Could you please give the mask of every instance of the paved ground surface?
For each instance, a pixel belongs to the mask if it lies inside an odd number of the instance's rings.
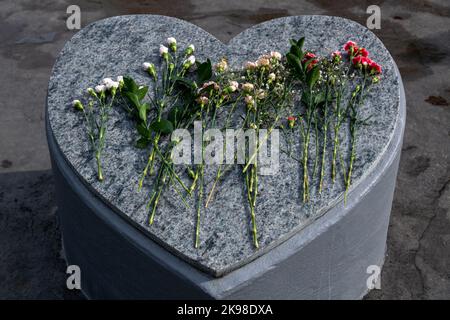
[[[307,14],[323,14],[343,16],[364,24],[368,16],[365,11],[370,4],[379,4],[382,16],[381,29],[376,31],[396,60],[403,77],[407,98],[407,120],[405,137],[389,232],[386,262],[382,274],[382,290],[371,291],[365,299],[450,299],[450,69],[450,5],[447,0],[351,1],[305,1],[287,0],[274,2],[250,0],[204,1],[177,1],[173,0],[155,1],[48,0],[44,1],[20,0],[1,0],[0,5],[0,69],[2,73],[0,86],[0,298],[34,298],[81,299],[81,294],[65,289],[65,265],[61,257],[60,235],[55,214],[54,189],[44,131],[44,111],[46,88],[52,65],[64,43],[75,33],[65,28],[66,8],[71,4],[79,4],[82,14],[82,25],[108,16],[136,13],[155,13],[179,17],[195,23],[225,41],[251,25],[280,16]]]

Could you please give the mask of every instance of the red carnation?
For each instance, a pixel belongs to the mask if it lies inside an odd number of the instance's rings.
[[[313,58],[316,58],[316,55],[310,52],[307,52],[304,56],[303,60],[302,58],[302,63],[305,64],[309,61],[312,61],[308,64],[307,69],[308,71],[312,69],[318,62],[318,60]]]
[[[343,57],[342,56],[341,52],[339,51],[334,51],[332,54],[332,58],[334,59],[338,57],[339,58]]]
[[[368,57],[369,53],[366,49],[361,47],[361,48],[358,49],[356,53],[356,55],[360,55],[364,57]]]
[[[346,51],[350,51],[352,48],[354,52],[355,50],[356,52],[357,47],[358,48],[356,43],[352,41],[349,41],[344,45],[343,49]]]
[[[297,119],[297,117],[293,116],[289,116],[287,119],[289,127],[292,128],[295,126],[295,123]]]
[[[363,65],[361,66],[366,67],[372,64],[373,62],[370,58],[362,56],[357,56],[353,58],[352,63],[356,66],[358,66]]]
[[[374,61],[371,61],[371,63],[369,65],[371,72],[375,73],[376,74],[381,74],[382,70],[380,65]]]
[[[311,59],[315,58],[316,56],[316,55],[310,52],[307,52],[304,56],[302,60],[302,63],[305,63]]]

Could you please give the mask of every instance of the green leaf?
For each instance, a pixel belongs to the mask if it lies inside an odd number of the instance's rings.
[[[142,149],[146,148],[150,143],[150,140],[145,138],[141,138],[137,140],[136,145],[137,148]]]
[[[164,134],[170,134],[174,129],[172,122],[169,122],[171,121],[164,119],[160,119],[162,120],[152,122],[152,123],[150,126],[151,129],[157,132],[160,132]]]
[[[146,127],[147,126],[143,123],[138,123],[136,126],[136,128],[138,132],[143,138],[150,139],[151,137],[151,133],[152,131]]]
[[[185,88],[191,90],[195,90],[197,87],[197,85],[195,81],[186,78],[179,77],[175,78],[176,85],[180,85]]]
[[[138,106],[139,116],[140,120],[141,120],[145,123],[147,123],[147,108],[146,104],[142,104],[144,105],[140,105]]]
[[[307,73],[306,81],[309,87],[312,88],[315,84],[319,78],[320,73],[319,72],[319,67],[320,66],[316,65]]]
[[[207,59],[207,61],[202,63],[199,63],[197,66],[197,73],[199,82],[204,82],[208,80],[212,77],[212,65],[210,59]]]
[[[137,89],[137,93],[136,94],[140,102],[145,97],[148,91],[148,86],[144,86],[142,87]]]
[[[297,46],[298,46],[300,50],[303,50],[304,40],[305,42],[305,37],[300,38],[297,42]]]
[[[125,91],[130,92],[136,93],[138,91],[138,87],[134,80],[130,77],[128,76],[123,77],[124,83],[123,89],[125,89]]]
[[[298,76],[304,75],[303,74],[303,70],[301,62],[299,58],[293,54],[292,53],[288,53],[286,57],[287,57],[288,64],[295,70]]]
[[[125,91],[125,96],[129,99],[130,103],[137,109],[139,109],[140,103],[140,101],[138,97],[135,93],[128,91],[126,93]]]
[[[290,53],[297,57],[297,58],[301,59],[301,58],[303,54],[302,55],[302,50],[295,44],[293,45],[292,45],[290,49]]]

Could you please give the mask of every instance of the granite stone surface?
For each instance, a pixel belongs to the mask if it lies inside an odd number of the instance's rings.
[[[203,60],[209,56],[214,62],[225,55],[235,67],[268,51],[277,50],[283,53],[289,49],[289,39],[306,36],[305,48],[322,56],[340,48],[348,40],[353,40],[370,51],[371,56],[383,66],[382,81],[369,95],[361,111],[362,118],[371,117],[367,125],[360,128],[357,146],[357,158],[354,169],[353,186],[361,182],[384,156],[391,140],[398,116],[400,88],[392,58],[379,39],[363,26],[343,18],[323,16],[300,16],[277,19],[252,27],[232,39],[229,44],[224,44],[195,25],[173,18],[149,15],[115,17],[93,23],[76,34],[65,46],[55,64],[48,88],[47,111],[52,132],[64,157],[86,185],[120,215],[167,249],[204,271],[216,276],[222,275],[256,258],[299,231],[305,226],[326,213],[328,209],[343,199],[344,188],[341,175],[333,185],[327,169],[324,192],[317,193],[317,178],[311,181],[311,201],[305,205],[302,201],[301,165],[280,153],[280,172],[272,176],[260,176],[260,191],[256,213],[260,247],[257,251],[253,246],[250,230],[250,219],[240,166],[233,167],[222,182],[212,204],[202,212],[200,248],[194,249],[196,196],[189,200],[192,209],[186,209],[179,197],[171,188],[165,190],[152,226],[148,226],[148,213],[145,206],[152,188],[152,179],[148,179],[140,193],[137,187],[140,174],[147,160],[147,151],[136,149],[133,144],[137,138],[133,123],[119,106],[114,108],[111,114],[103,160],[104,182],[97,182],[95,164],[85,131],[82,116],[71,108],[71,100],[83,97],[86,88],[94,86],[103,78],[130,74],[140,83],[149,84],[148,76],[140,69],[143,61],[159,63],[158,45],[170,36],[176,37],[181,49],[192,43],[196,46],[196,59]],[[348,156],[348,142],[342,129],[342,149],[344,159]],[[209,167],[206,190],[210,190],[215,168]],[[294,141],[294,151],[300,154],[300,141]],[[314,142],[310,151],[314,155]]]

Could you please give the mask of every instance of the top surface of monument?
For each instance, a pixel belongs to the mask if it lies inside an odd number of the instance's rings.
[[[195,25],[170,17],[150,15],[136,15],[109,18],[89,25],[76,34],[65,46],[55,64],[48,88],[47,108],[50,127],[64,157],[86,186],[118,213],[164,247],[195,266],[215,276],[219,276],[247,263],[288,238],[322,215],[343,198],[344,186],[341,177],[332,185],[327,168],[324,191],[318,195],[315,179],[311,187],[311,201],[305,205],[301,198],[301,169],[299,164],[281,153],[279,174],[260,177],[260,190],[256,212],[260,249],[253,248],[248,207],[239,166],[230,171],[220,185],[211,205],[202,212],[200,247],[195,249],[193,243],[196,222],[195,197],[191,200],[191,210],[187,210],[176,193],[169,189],[163,194],[153,225],[148,225],[148,212],[145,207],[151,190],[151,179],[138,191],[138,180],[147,160],[148,151],[133,147],[137,136],[133,123],[120,108],[114,108],[111,113],[103,160],[104,182],[97,182],[96,168],[86,134],[82,117],[71,108],[71,101],[83,96],[86,88],[94,86],[103,78],[130,74],[138,83],[149,84],[149,78],[140,65],[145,61],[160,63],[159,46],[167,37],[176,37],[180,49],[194,43],[197,59],[202,61],[209,57],[215,62],[225,55],[232,66],[237,66],[248,60],[254,60],[261,54],[275,50],[285,53],[289,48],[289,39],[306,36],[305,48],[323,56],[339,49],[350,39],[364,46],[383,68],[382,80],[370,94],[361,110],[362,118],[371,117],[367,125],[360,127],[357,145],[358,157],[354,167],[353,186],[359,183],[374,170],[377,163],[385,156],[387,148],[392,139],[399,112],[400,87],[394,63],[389,53],[378,38],[363,26],[344,18],[323,16],[302,16],[281,18],[263,23],[246,30],[225,44]],[[206,191],[211,188],[214,172],[207,175]],[[348,143],[344,138],[341,149],[346,152]],[[295,142],[296,151],[300,153],[299,142]]]

